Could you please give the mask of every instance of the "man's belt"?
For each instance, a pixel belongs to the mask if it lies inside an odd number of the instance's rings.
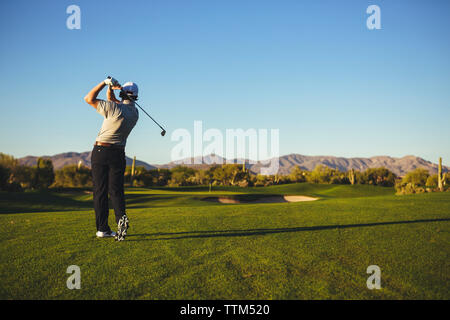
[[[118,149],[122,149],[122,151],[125,147],[121,145],[107,143],[96,141],[94,145],[95,146],[100,146],[113,148]]]

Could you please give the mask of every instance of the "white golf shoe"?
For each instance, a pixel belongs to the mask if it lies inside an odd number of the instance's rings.
[[[117,234],[113,231],[111,231],[105,232],[98,231],[97,230],[96,235],[98,238],[102,238],[115,237],[116,235]]]

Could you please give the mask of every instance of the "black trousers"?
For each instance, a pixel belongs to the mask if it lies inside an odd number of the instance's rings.
[[[124,182],[124,174],[126,165],[125,156],[125,150],[111,147],[94,146],[91,157],[91,161],[93,184],[93,197],[97,231],[107,232],[111,230],[108,224],[109,209],[108,196],[109,195],[115,214],[116,224],[125,213]]]

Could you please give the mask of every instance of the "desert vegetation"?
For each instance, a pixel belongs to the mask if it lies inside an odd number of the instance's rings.
[[[405,175],[402,179],[397,182],[395,186],[398,194],[408,194],[430,192],[442,191],[446,191],[450,190],[450,176],[447,172],[442,174],[441,169],[437,175],[430,175],[428,171],[420,168],[418,168]]]
[[[39,158],[36,165],[32,167],[20,165],[17,160],[12,156],[0,153],[0,190],[11,191],[21,191],[25,189],[47,189],[52,185],[55,179],[55,174],[51,160]]]
[[[427,170],[418,168],[408,173],[403,177],[398,177],[385,167],[372,168],[362,171],[352,169],[346,172],[320,165],[311,171],[304,170],[298,166],[294,167],[288,175],[256,175],[252,173],[242,164],[225,164],[212,166],[206,169],[197,169],[185,166],[179,166],[169,169],[158,168],[148,170],[141,166],[127,166],[125,172],[125,181],[128,186],[141,187],[163,187],[210,186],[263,187],[293,183],[307,182],[317,184],[352,184],[391,187],[395,186],[398,194],[406,194],[448,190],[450,185],[450,175],[441,171],[436,175],[430,175]],[[0,153],[0,190],[9,191],[21,191],[29,189],[35,190],[53,188],[92,187],[91,169],[82,165],[69,165],[55,171],[50,159],[38,158],[36,165],[32,167],[21,165],[12,156]]]

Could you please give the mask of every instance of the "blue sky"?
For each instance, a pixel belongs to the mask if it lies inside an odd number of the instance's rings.
[[[152,163],[170,162],[170,151],[177,143],[170,140],[171,131],[183,127],[193,132],[193,120],[202,120],[204,129],[251,128],[280,129],[280,155],[292,153],[354,157],[417,155],[434,162],[442,155],[444,164],[450,165],[450,18],[450,2],[406,0],[386,1],[323,1],[252,1],[47,1],[1,1],[0,6],[0,35],[2,46],[0,53],[0,86],[2,115],[0,119],[0,151],[19,157],[30,155],[48,155],[71,151],[83,152],[91,149],[103,118],[82,100],[89,90],[109,74],[121,81],[135,81],[140,87],[140,104],[168,129],[167,137],[160,137],[158,128],[143,115],[127,141],[127,155]],[[66,7],[76,3],[81,9],[81,30],[66,29]],[[381,30],[368,30],[366,9],[371,3],[381,7]]]

